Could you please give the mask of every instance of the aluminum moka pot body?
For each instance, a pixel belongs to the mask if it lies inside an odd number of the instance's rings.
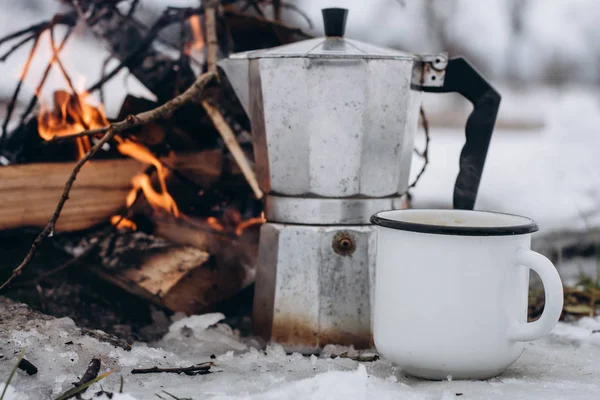
[[[411,78],[414,61],[358,58],[350,59],[316,57],[312,58],[261,58],[250,60],[250,109],[259,183],[264,191],[275,195],[300,197],[389,197],[403,193],[407,189],[414,138],[418,123],[420,92],[410,90]]]
[[[404,193],[407,189],[414,138],[417,129],[421,91],[411,89],[415,58],[406,54],[384,57],[386,50],[379,49],[373,53],[373,47],[350,40],[338,38],[318,38],[256,54],[248,53],[233,56],[226,63],[240,65],[240,75],[247,75],[240,85],[249,85],[246,93],[240,96],[240,91],[236,90],[250,117],[253,135],[257,177],[262,190],[267,193],[280,196],[345,198],[350,197],[391,197]],[[370,56],[357,52],[360,47],[369,47]],[[347,54],[353,50],[358,54]],[[226,73],[230,79],[234,74]]]

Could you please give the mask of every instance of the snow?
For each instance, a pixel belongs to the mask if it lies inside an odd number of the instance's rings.
[[[18,391],[11,385],[9,385],[4,395],[3,400],[28,400],[30,397],[23,393]],[[0,394],[5,390],[6,384],[7,383],[0,383]]]
[[[124,379],[124,394],[115,395],[112,399],[129,400],[151,399],[166,392],[182,398],[231,400],[307,398],[314,399],[454,399],[459,392],[466,399],[595,399],[600,386],[596,377],[600,372],[600,332],[600,318],[585,318],[573,323],[559,323],[550,336],[529,344],[523,356],[501,376],[485,381],[427,381],[408,377],[386,360],[371,362],[358,362],[348,358],[332,358],[331,354],[357,354],[351,347],[329,346],[320,355],[304,356],[297,353],[287,355],[281,346],[270,344],[263,350],[249,339],[241,337],[221,322],[222,315],[214,313],[177,319],[163,339],[151,344],[135,343],[129,352],[82,334],[69,318],[51,319],[29,318],[24,326],[0,329],[1,348],[0,377],[7,377],[21,348],[26,347],[26,358],[39,368],[38,374],[30,376],[18,370],[10,386],[7,399],[52,398],[65,391],[80,377],[92,357],[101,357],[102,371],[115,370],[113,374],[88,390],[88,394],[98,392],[101,384],[105,391],[118,391],[121,375]],[[214,373],[202,376],[167,374],[130,375],[132,368],[187,366],[212,360]]]

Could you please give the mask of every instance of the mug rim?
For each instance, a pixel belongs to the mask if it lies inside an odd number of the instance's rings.
[[[386,210],[380,211],[371,216],[370,221],[372,224],[396,230],[432,234],[467,236],[505,236],[529,234],[539,230],[537,223],[530,218],[519,215],[492,211],[468,210],[446,209],[400,209],[396,210]],[[420,212],[461,212],[481,214],[489,214],[501,216],[521,218],[529,222],[522,224],[499,226],[452,226],[413,222],[395,220],[383,217],[381,214],[395,211],[403,213]]]

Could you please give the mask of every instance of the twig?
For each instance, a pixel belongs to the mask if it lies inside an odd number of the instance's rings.
[[[420,110],[420,114],[422,122],[425,135],[425,147],[422,154],[415,150],[416,153],[424,159],[424,163],[420,171],[415,179],[406,190],[405,194],[411,189],[416,186],[416,185],[423,174],[424,173],[429,162],[428,154],[430,138],[429,131],[429,122],[425,114],[423,107],[421,106]]]
[[[121,133],[132,128],[154,121],[174,111],[194,98],[199,96],[203,89],[212,79],[216,78],[215,74],[208,72],[197,78],[193,85],[180,95],[154,109],[140,113],[134,116],[130,116],[125,120],[117,122],[105,127],[89,130],[75,134],[62,136],[58,136],[45,143],[53,143],[85,136],[92,136],[104,133],[111,127],[117,133]]]
[[[77,98],[79,102],[79,97],[70,77],[60,59],[58,53],[58,49],[55,44],[54,33],[54,29],[50,29],[50,40],[51,46],[53,53],[53,59],[58,66],[63,76],[72,92]]]
[[[96,236],[96,241],[88,246],[78,255],[70,259],[59,266],[42,274],[33,281],[33,283],[38,285],[48,277],[66,269],[76,264],[88,255],[107,237],[111,234],[114,233],[114,229],[119,225],[120,220],[118,220],[116,224],[110,226]],[[25,282],[24,286],[28,286]],[[121,219],[124,217],[122,215]]]
[[[274,19],[280,22],[281,18],[282,0],[273,0],[272,3],[274,11]]]
[[[49,21],[43,21],[45,22],[38,23],[31,26],[18,31],[12,33],[0,39],[0,45],[8,41],[19,37],[29,33],[38,34],[51,22]]]
[[[38,372],[38,368],[29,361],[24,358],[22,358],[18,364],[18,368],[24,371],[29,375],[34,375]]]
[[[108,65],[108,63],[112,60],[113,56],[109,55],[104,61],[102,65],[101,72],[101,76],[100,80],[103,81],[106,75],[106,69]],[[101,104],[106,104],[105,101],[103,86],[99,86],[99,95]]]
[[[7,134],[7,128],[11,118],[23,82],[27,75],[33,58],[37,49],[39,42],[40,36],[38,35],[35,39],[31,50],[22,72],[16,88],[11,99],[10,103],[8,104],[7,111],[4,122],[2,128],[2,134],[0,137],[0,148],[2,148],[3,143],[6,138]]]
[[[243,12],[247,11],[248,8],[252,7],[260,16],[264,17],[264,14],[257,3],[258,0],[246,0],[246,4],[245,5],[241,10]]]
[[[47,236],[51,236],[54,231],[54,227],[64,205],[68,199],[69,193],[79,171],[83,166],[96,152],[100,150],[102,146],[112,138],[117,133],[112,129],[108,129],[104,136],[78,161],[67,181],[63,190],[61,197],[53,214],[45,228],[35,239],[29,251],[22,262],[14,269],[12,274],[6,282],[0,286],[0,290],[7,286],[10,282],[20,274],[24,268],[31,260],[37,251],[37,249],[41,243]]]
[[[57,14],[50,20],[37,23],[28,27],[12,33],[0,38],[0,45],[6,42],[24,35],[30,33],[34,33],[39,36],[42,32],[48,28],[57,24],[62,24],[70,26],[74,26],[77,21],[77,15],[73,12],[62,14]]]
[[[76,387],[79,387],[91,381],[97,377],[101,367],[101,361],[97,358],[93,358],[90,362],[84,374],[81,379],[77,382],[72,384]],[[88,389],[86,387],[79,393],[83,393]]]
[[[174,395],[164,390],[161,391],[171,398],[175,400],[194,400],[191,398],[181,398]],[[164,398],[157,394],[155,395],[161,399],[165,399]]]
[[[52,58],[47,65],[41,80],[36,88],[35,93],[32,97],[28,106],[21,116],[20,124],[23,124],[26,118],[31,112],[37,103],[37,102],[50,71],[55,61],[55,57],[63,50],[67,42],[73,31],[73,27],[69,27],[58,48],[56,52],[53,52]]]
[[[59,217],[64,205],[68,199],[69,193],[78,173],[85,163],[95,155],[102,147],[106,143],[113,138],[116,134],[140,125],[151,122],[159,118],[163,117],[179,108],[183,105],[200,95],[208,83],[212,81],[216,76],[212,73],[208,72],[199,76],[194,83],[185,92],[160,106],[154,109],[137,114],[128,116],[125,120],[111,124],[105,127],[98,129],[85,131],[75,135],[65,136],[61,138],[67,138],[87,136],[104,133],[103,137],[77,162],[65,184],[61,197],[53,214],[45,228],[35,239],[29,251],[22,262],[13,270],[12,274],[7,281],[0,286],[0,291],[4,288],[18,276],[33,257],[42,241],[54,232],[54,227]]]
[[[23,39],[11,47],[6,53],[1,56],[0,57],[0,62],[5,62],[8,57],[15,51],[31,40],[35,38],[38,34],[33,34]]]
[[[194,365],[189,367],[167,368],[162,368],[155,366],[150,368],[140,369],[134,369],[130,372],[133,374],[164,373],[183,373],[187,375],[194,375],[198,374],[202,375],[211,373],[210,368],[215,364],[211,362],[207,362],[202,364]]]
[[[297,6],[294,4],[283,2],[282,1],[281,5],[284,9],[285,8],[292,10],[296,12],[306,20],[308,24],[310,29],[313,29],[314,26],[311,19],[310,18],[306,13]]]
[[[207,61],[208,71],[212,72],[216,74],[217,72],[218,44],[216,22],[216,14],[218,3],[213,0],[208,3],[205,12],[206,41],[207,45]]]
[[[130,64],[141,54],[147,49],[158,36],[161,30],[172,24],[188,18],[192,15],[202,14],[205,10],[201,7],[197,8],[179,8],[169,7],[153,25],[150,29],[148,34],[144,40],[139,44],[137,48],[124,58],[122,59],[121,63],[114,68],[110,73],[88,88],[86,92],[91,93],[98,89],[108,81],[112,79],[125,67],[130,67]]]
[[[127,18],[132,18],[132,17],[136,10],[139,2],[139,0],[133,0],[131,4],[127,14]]]
[[[230,126],[228,125],[223,116],[218,109],[205,100],[202,100],[202,105],[205,110],[223,139],[227,147],[232,154],[235,160],[253,191],[257,199],[261,199],[263,197],[263,193],[259,187],[256,176],[249,164]]]

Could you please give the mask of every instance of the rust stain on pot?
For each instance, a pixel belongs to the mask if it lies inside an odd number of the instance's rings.
[[[352,346],[356,349],[369,349],[374,347],[373,337],[371,331],[357,332],[349,332],[341,330],[329,329],[325,331],[319,331],[317,324],[307,318],[286,316],[279,316],[274,319],[270,340],[283,346],[296,349],[301,348],[308,350],[321,348],[328,344]]]
[[[349,256],[353,254],[356,249],[356,245],[355,240],[351,234],[345,231],[342,231],[335,234],[332,243],[333,250],[338,254],[344,256]]]
[[[274,319],[271,334],[271,340],[284,346],[288,345],[311,348],[317,348],[319,345],[317,325],[307,318],[303,318],[299,317],[295,318],[277,316]]]

